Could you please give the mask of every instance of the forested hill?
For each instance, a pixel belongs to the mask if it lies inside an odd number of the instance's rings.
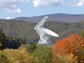
[[[76,23],[82,21],[84,21],[84,14],[63,14],[59,13],[61,14],[51,14],[39,16],[29,17],[19,17],[14,19],[17,19],[30,22],[39,22],[43,17],[47,16],[50,17],[46,20],[50,21],[54,21],[65,22]]]
[[[35,32],[33,28],[34,28],[34,26],[38,23],[32,23],[19,20],[0,20],[0,28],[2,28],[4,32],[7,36],[14,36],[26,38],[27,41],[29,42],[33,41],[34,42],[38,41],[39,37],[36,32]],[[45,27],[49,29],[50,29],[58,34],[59,34],[59,38],[54,38],[53,36],[52,41],[54,43],[58,40],[60,40],[67,37],[69,35],[73,33],[79,33],[84,30],[84,21],[77,23],[73,23],[59,22],[53,21],[51,22],[47,21],[44,26]]]

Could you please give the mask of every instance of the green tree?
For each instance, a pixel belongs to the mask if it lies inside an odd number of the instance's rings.
[[[4,48],[9,48],[18,49],[18,46],[19,48],[22,44],[26,44],[26,39],[24,38],[12,36],[6,36],[5,44],[3,45],[5,45]]]
[[[33,42],[29,42],[26,47],[28,52],[31,53],[33,53],[36,48],[36,44]]]
[[[52,52],[52,48],[48,46],[42,45],[38,45],[34,52],[33,54],[32,52],[32,56],[35,62],[36,63],[51,63],[52,61],[53,56]]]
[[[0,27],[0,50],[3,50],[5,39],[6,37],[2,29]]]

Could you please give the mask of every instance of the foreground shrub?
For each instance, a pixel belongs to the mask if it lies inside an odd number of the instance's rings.
[[[84,63],[84,47],[80,49],[77,54],[78,58],[77,61],[78,59],[78,63]]]
[[[21,49],[26,48],[26,46],[27,45],[23,44],[17,49],[19,50],[23,50]]]
[[[52,48],[49,47],[44,45],[38,45],[34,52],[33,54],[32,52],[33,61],[34,59],[35,63],[51,63],[52,61],[53,56],[52,53]]]
[[[63,55],[67,54],[71,54],[71,53],[75,56],[77,56],[78,60],[79,63],[84,63],[84,56],[81,55],[84,55],[84,38],[76,34],[72,34],[72,35],[65,39],[60,40],[62,41],[58,41],[55,43],[55,47],[53,49],[53,53],[56,54]],[[54,57],[54,59],[55,59],[55,58]],[[79,60],[79,58],[80,58],[80,59]]]
[[[0,63],[8,63],[6,53],[2,51],[0,51]]]

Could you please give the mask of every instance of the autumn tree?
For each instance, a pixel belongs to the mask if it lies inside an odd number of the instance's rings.
[[[84,50],[83,52],[84,48],[84,38],[80,36],[77,34],[73,34],[67,38],[61,40],[56,42],[55,44],[55,48],[54,46],[53,51],[54,51],[53,54],[65,55],[66,54],[71,54],[71,53],[75,55],[73,56],[76,56],[80,57],[79,63],[82,61],[83,63],[84,57],[80,56],[83,55],[84,55]],[[78,53],[81,51],[81,54]]]
[[[2,29],[0,27],[0,50],[3,50],[5,39],[6,37]]]

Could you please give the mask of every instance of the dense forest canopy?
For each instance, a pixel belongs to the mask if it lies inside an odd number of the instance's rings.
[[[32,42],[30,41],[35,42],[36,42],[40,39],[39,38],[38,34],[34,31],[34,26],[38,23],[32,23],[19,20],[0,20],[0,28],[2,28],[4,32],[7,36],[13,36],[22,37],[26,39],[27,41],[28,42]],[[57,41],[63,39],[61,38],[66,38],[67,37],[71,34],[75,33],[79,33],[84,30],[84,21],[78,23],[74,23],[60,22],[52,21],[54,22],[49,22],[47,21],[44,26],[45,27],[55,32],[59,35],[59,38],[54,38],[53,36],[52,41],[52,43],[55,43]]]

